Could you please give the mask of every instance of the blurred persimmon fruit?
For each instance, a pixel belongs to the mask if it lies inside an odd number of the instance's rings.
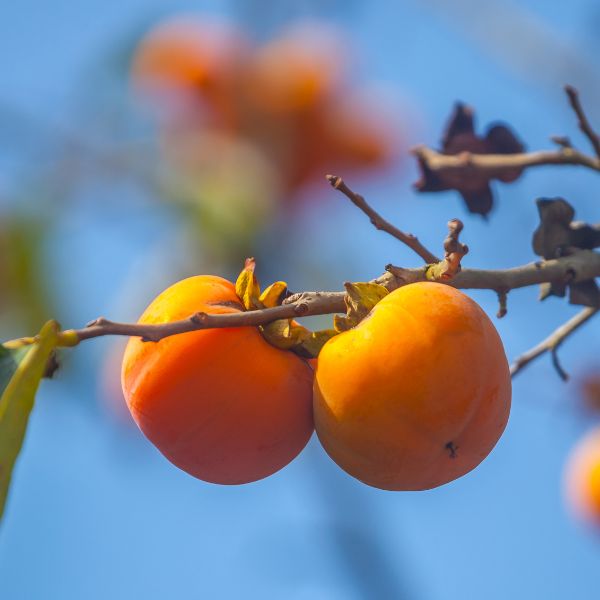
[[[480,307],[462,292],[443,284],[424,282],[404,286],[384,297],[358,326],[329,339],[319,354],[314,387],[314,415],[317,434],[326,451],[341,468],[364,483],[387,490],[421,490],[437,487],[468,473],[488,455],[504,431],[509,415],[511,400],[511,380],[502,342],[494,326]]]
[[[600,527],[600,426],[593,429],[578,442],[572,451],[567,461],[564,473],[564,492],[569,507],[576,517],[587,523]]]
[[[592,412],[596,412],[600,411],[600,371],[597,364],[593,367],[581,377],[580,376],[578,384],[581,399],[585,408]]]
[[[249,40],[242,29],[230,23],[203,17],[181,16],[160,23],[143,38],[135,51],[132,63],[132,77],[135,87],[145,96],[151,97],[162,108],[160,126],[169,130],[165,139],[176,146],[180,137],[190,149],[189,139],[193,134],[200,140],[211,131],[243,138],[254,145],[272,164],[280,179],[285,201],[297,189],[334,168],[371,169],[389,166],[400,156],[404,133],[397,116],[401,111],[389,111],[371,84],[358,83],[354,77],[352,45],[339,29],[318,21],[298,23],[281,31],[278,36],[261,45]],[[183,152],[171,152],[170,156],[182,156]]]
[[[213,118],[233,117],[233,99],[236,93],[236,86],[251,45],[240,29],[226,21],[188,16],[181,16],[161,23],[149,32],[140,42],[135,51],[132,64],[132,78],[134,86],[144,95],[148,96],[158,104],[163,103],[173,111],[181,110],[182,106],[201,104],[210,110]]]
[[[270,113],[293,113],[311,110],[337,95],[343,90],[349,61],[350,47],[338,29],[319,23],[302,23],[288,28],[277,37],[256,50],[249,63],[246,75],[246,92],[249,98],[255,105]]]
[[[313,370],[305,361],[291,352],[278,349],[268,343],[256,327],[201,330],[167,337],[156,343],[142,341],[138,338],[130,339],[124,355],[122,370],[123,391],[131,414],[146,437],[174,464],[199,479],[219,484],[241,484],[258,480],[274,473],[286,465],[304,448],[313,431],[312,406]],[[195,276],[178,282],[161,293],[149,306],[140,318],[140,323],[163,323],[185,318],[199,311],[220,314],[242,311],[243,307],[232,283],[217,276]]]

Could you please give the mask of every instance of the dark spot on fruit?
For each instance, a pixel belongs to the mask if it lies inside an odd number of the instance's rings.
[[[453,459],[457,458],[457,454],[458,446],[455,445],[454,442],[450,441],[445,446],[445,448],[449,451],[449,455],[451,459]]]

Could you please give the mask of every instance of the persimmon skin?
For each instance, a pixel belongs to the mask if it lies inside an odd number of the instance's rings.
[[[305,361],[290,352],[277,349],[266,342],[256,327],[201,330],[168,337],[154,344],[132,337],[125,351],[122,370],[122,387],[132,416],[146,437],[176,466],[204,481],[222,484],[243,484],[267,477],[287,465],[304,448],[313,431],[312,408],[312,370]],[[196,276],[178,282],[160,294],[143,313],[139,323],[163,323],[185,318],[199,311],[222,314],[241,311],[241,303],[231,282],[214,276]]]
[[[329,340],[319,354],[314,387],[314,415],[317,434],[327,453],[345,471],[366,484],[386,490],[426,490],[445,484],[471,471],[488,455],[504,431],[509,415],[511,399],[510,373],[500,338],[489,318],[477,304],[462,292],[443,284],[423,282],[402,287],[387,295],[358,326]]]
[[[565,496],[569,507],[575,516],[581,520],[600,529],[600,427],[596,427],[579,441],[570,455],[565,468],[564,477],[564,486]]]

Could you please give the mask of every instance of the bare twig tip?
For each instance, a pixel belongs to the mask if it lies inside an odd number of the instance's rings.
[[[338,176],[330,174],[329,173],[326,177],[326,178],[333,188],[334,186],[337,190],[343,182],[342,178]]]
[[[501,290],[496,293],[498,294],[499,308],[496,316],[500,319],[507,315],[507,308],[508,290]]]
[[[574,87],[570,85],[566,85],[564,88],[569,100],[571,107],[577,116],[579,128],[588,139],[594,150],[598,159],[600,159],[600,138],[591,125],[580,102],[578,90]]]
[[[568,136],[563,136],[555,135],[550,137],[551,141],[559,146],[564,149],[572,149],[573,147],[571,141]]]
[[[569,377],[568,373],[564,370],[560,363],[558,355],[558,347],[556,346],[551,349],[551,355],[552,363],[555,369],[560,377],[563,381],[568,381]]]

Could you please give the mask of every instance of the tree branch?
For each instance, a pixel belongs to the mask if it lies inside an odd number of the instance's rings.
[[[386,232],[409,247],[420,257],[427,263],[435,263],[441,260],[423,246],[415,235],[403,232],[387,221],[369,205],[363,197],[350,189],[346,184],[341,177],[332,175],[325,176],[333,188],[341,192],[356,206],[368,216],[372,224],[378,229]]]
[[[484,173],[491,178],[498,177],[507,172],[512,172],[516,169],[521,169],[547,165],[572,165],[581,166],[600,172],[600,158],[591,156],[569,147],[563,147],[558,150],[547,150],[525,153],[503,154],[477,154],[466,152],[454,155],[440,153],[424,145],[420,145],[412,149],[412,153],[423,161],[429,170],[436,172],[461,172],[466,178],[476,173]]]
[[[205,329],[264,325],[276,320],[318,315],[344,313],[346,309],[345,300],[346,292],[305,292],[294,294],[287,298],[281,306],[253,311],[218,314],[199,312],[186,319],[162,324],[136,324],[118,323],[99,318],[82,329],[64,331],[65,339],[76,339],[80,341],[107,335],[139,336],[146,341],[157,341],[168,336]],[[572,255],[553,260],[529,264],[509,269],[493,270],[464,269],[450,279],[440,278],[440,282],[462,289],[488,289],[505,293],[511,289],[543,283],[568,280],[574,282],[600,276],[600,254],[592,251],[581,251]],[[401,286],[420,281],[432,281],[431,275],[427,276],[427,266],[419,268],[402,268],[389,265],[386,272],[373,281],[382,285],[391,291]]]
[[[462,269],[453,279],[444,282],[457,288],[466,289],[489,289],[498,292],[507,292],[512,289],[548,282],[576,282],[583,281],[600,276],[600,254],[590,250],[583,250],[562,258],[532,263],[508,269],[494,270]],[[389,289],[393,289],[414,282],[427,280],[426,268],[405,268],[389,265],[386,267],[387,273],[374,280]]]
[[[511,375],[514,376],[535,359],[547,352],[551,353],[553,365],[561,378],[566,381],[569,377],[560,364],[557,353],[559,347],[566,339],[596,314],[599,309],[592,307],[586,307],[575,316],[555,330],[550,336],[528,351],[517,358],[511,366]]]
[[[166,337],[198,330],[217,328],[227,328],[263,325],[281,319],[289,319],[297,317],[345,312],[344,293],[334,294],[322,292],[304,295],[295,302],[271,308],[244,312],[236,312],[221,314],[198,312],[185,319],[161,324],[133,324],[113,322],[101,317],[88,324],[85,328],[76,330],[68,330],[64,332],[67,336],[75,335],[79,341],[107,335],[117,335],[141,337],[143,341],[156,342]]]
[[[505,173],[520,169],[549,165],[560,165],[581,166],[600,172],[600,138],[590,124],[580,102],[578,92],[574,87],[567,85],[565,89],[570,105],[577,117],[579,128],[589,140],[597,156],[591,156],[573,148],[568,138],[561,136],[555,136],[551,139],[561,147],[557,150],[547,150],[525,153],[497,154],[479,154],[467,152],[463,152],[456,154],[446,154],[438,152],[424,145],[420,145],[412,149],[412,153],[423,162],[430,171],[438,173],[447,172],[457,173],[467,177],[476,174],[485,174],[492,178],[499,178]]]
[[[589,122],[580,102],[578,91],[572,86],[566,84],[565,89],[570,104],[578,119],[578,124],[581,131],[589,140],[598,158],[600,159],[600,138],[596,133]]]

